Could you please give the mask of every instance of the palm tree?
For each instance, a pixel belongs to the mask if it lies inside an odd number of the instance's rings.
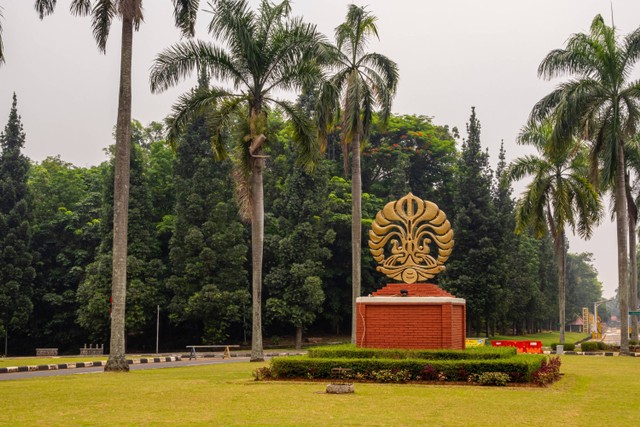
[[[125,355],[125,315],[127,264],[127,243],[131,129],[131,71],[133,36],[133,31],[138,30],[143,18],[142,0],[95,0],[92,5],[91,0],[72,0],[70,7],[71,13],[80,16],[91,15],[93,34],[100,51],[104,54],[113,18],[119,17],[122,21],[121,60],[116,138],[114,194],[113,255],[112,278],[112,302],[110,355],[105,367],[106,371],[129,371]],[[194,26],[199,0],[173,0],[175,24],[185,36],[194,36]],[[35,7],[41,18],[54,12],[57,0],[36,0]]]
[[[560,150],[549,150],[553,129],[552,123],[546,120],[541,124],[529,124],[520,133],[518,143],[533,145],[539,152],[538,156],[531,155],[518,158],[511,164],[507,175],[511,181],[521,179],[526,176],[533,176],[533,180],[516,204],[516,232],[519,233],[531,226],[539,238],[548,231],[553,238],[558,277],[558,295],[560,330],[560,344],[565,342],[565,269],[566,265],[565,230],[568,225],[583,238],[589,238],[593,229],[601,215],[602,208],[599,196],[587,178],[588,164],[588,156],[585,148],[575,139],[562,145]]]
[[[314,85],[321,75],[316,59],[321,39],[314,26],[303,23],[300,19],[290,17],[291,8],[288,0],[275,4],[262,0],[257,14],[249,8],[246,0],[218,0],[213,6],[213,17],[209,27],[210,34],[220,41],[221,45],[200,41],[186,41],[174,45],[157,56],[150,75],[151,91],[161,92],[174,85],[196,70],[206,70],[215,78],[229,83],[230,89],[206,88],[182,96],[174,107],[168,138],[174,141],[193,119],[208,112],[209,122],[214,130],[212,146],[217,158],[227,156],[227,149],[221,135],[224,131],[239,123],[241,128],[233,152],[236,193],[243,219],[251,222],[252,240],[252,263],[253,323],[251,361],[263,360],[261,309],[262,299],[262,266],[264,227],[263,171],[265,167],[264,147],[267,140],[267,114],[270,107],[280,108],[289,118],[293,127],[301,161],[310,166],[319,151],[314,127],[303,111],[291,103],[274,98],[274,92],[281,90],[292,90]]]
[[[614,196],[617,233],[618,257],[618,272],[621,318],[621,352],[628,352],[628,334],[624,325],[628,325],[628,291],[627,208],[625,190],[625,164],[624,147],[629,138],[635,134],[640,113],[638,102],[640,98],[640,81],[630,81],[631,73],[640,56],[640,28],[629,34],[621,41],[617,38],[614,26],[608,27],[601,16],[597,15],[592,22],[589,34],[578,33],[571,36],[565,49],[557,49],[550,52],[538,67],[538,74],[546,79],[568,74],[574,78],[561,84],[552,92],[537,103],[531,112],[531,120],[538,121],[545,117],[554,116],[555,124],[551,137],[551,145],[555,149],[569,141],[571,135],[577,135],[583,139],[591,142],[591,165],[593,182],[597,182],[596,175],[601,174],[604,180],[609,182]]]
[[[328,126],[337,113],[342,109],[340,120],[342,127],[342,146],[345,174],[348,173],[349,145],[351,149],[352,208],[352,341],[356,343],[356,300],[361,294],[361,225],[362,219],[361,204],[362,194],[360,153],[362,144],[366,141],[370,130],[374,107],[381,107],[380,120],[384,125],[390,114],[392,99],[395,95],[398,81],[398,65],[382,54],[366,52],[367,45],[372,37],[378,37],[376,22],[377,18],[364,8],[351,4],[348,8],[345,22],[335,29],[336,46],[330,49],[331,61],[330,68],[334,75],[321,87],[319,99],[319,117],[321,137],[326,140]]]
[[[629,170],[626,174],[626,195],[628,218],[629,250],[629,305],[631,310],[636,310],[638,306],[638,277],[637,254],[637,230],[640,178],[640,135],[636,134],[629,142],[625,148],[625,160]],[[638,339],[638,319],[636,315],[631,318],[631,339],[637,341]],[[631,172],[632,170],[636,178],[634,182],[631,181]]]

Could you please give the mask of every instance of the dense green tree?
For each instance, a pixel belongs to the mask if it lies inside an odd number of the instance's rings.
[[[539,65],[538,74],[546,79],[567,75],[573,78],[569,81],[561,84],[552,92],[537,103],[531,114],[531,119],[535,122],[552,115],[555,124],[551,138],[552,147],[562,150],[574,135],[591,142],[592,171],[601,173],[604,180],[609,182],[614,195],[618,249],[618,272],[621,318],[623,326],[628,323],[628,227],[625,179],[626,175],[624,146],[636,132],[640,113],[640,82],[631,79],[632,72],[640,57],[640,28],[621,39],[617,36],[615,27],[606,25],[602,16],[598,15],[592,21],[589,34],[579,33],[570,36],[565,49],[552,50]],[[628,352],[628,335],[622,327],[621,338],[621,351]]]
[[[214,159],[210,142],[211,134],[206,125],[205,117],[201,116],[194,120],[176,144],[176,153],[173,178],[176,195],[176,201],[173,233],[170,243],[170,255],[172,275],[167,282],[171,297],[169,305],[170,319],[173,324],[185,331],[177,337],[194,341],[180,344],[187,345],[199,340],[209,343],[220,343],[228,338],[232,326],[243,320],[250,304],[247,264],[248,246],[245,241],[244,228],[238,216],[233,197],[233,185],[230,174],[232,166],[229,159],[217,163]],[[206,88],[206,81],[200,84]]]
[[[329,67],[334,73],[322,86],[319,98],[319,116],[321,137],[326,138],[326,129],[338,114],[342,130],[341,141],[345,174],[348,170],[349,147],[351,153],[352,217],[352,342],[355,343],[356,325],[356,300],[361,294],[362,209],[361,148],[368,138],[372,123],[374,107],[379,107],[381,111],[379,118],[382,123],[386,123],[390,114],[392,100],[395,95],[398,81],[398,65],[384,55],[366,52],[367,45],[373,37],[378,37],[377,18],[363,7],[359,7],[353,4],[349,5],[345,21],[335,29],[336,46],[328,49],[331,60]]]
[[[130,162],[130,191],[131,197],[129,205],[128,269],[127,280],[129,284],[127,293],[126,328],[127,337],[137,345],[149,348],[155,333],[156,306],[166,304],[162,283],[167,274],[167,268],[157,234],[158,227],[163,219],[154,216],[155,211],[153,204],[154,196],[147,173],[150,169],[150,150],[143,147],[143,135],[142,126],[135,121]],[[84,280],[78,290],[78,298],[80,302],[78,321],[94,340],[105,340],[110,316],[115,308],[115,299],[110,292],[111,274],[110,276],[113,242],[112,226],[114,189],[115,157],[113,152],[109,170],[105,177],[104,188],[103,210],[101,219],[102,239],[99,250],[94,261],[88,265]],[[114,302],[110,311],[109,306],[110,296]],[[151,142],[148,147],[154,147]]]
[[[293,326],[296,331],[296,348],[301,348],[303,330],[311,324],[322,309],[325,298],[323,283],[326,276],[325,264],[332,256],[329,246],[335,242],[336,232],[327,226],[327,218],[330,214],[327,201],[330,165],[325,162],[318,167],[313,175],[292,164],[288,156],[280,155],[274,162],[282,165],[281,169],[289,171],[280,176],[279,195],[273,203],[272,215],[267,216],[266,227],[266,258],[271,260],[269,271],[265,276],[265,285],[268,295],[266,302],[267,317],[273,321]]]
[[[509,175],[512,180],[518,180],[530,175],[534,178],[518,202],[516,231],[521,232],[531,226],[538,237],[548,232],[554,240],[554,254],[557,264],[560,343],[564,343],[565,336],[566,252],[566,228],[569,227],[583,238],[589,238],[593,228],[598,222],[602,209],[602,204],[595,189],[588,180],[588,160],[586,151],[577,140],[573,140],[573,144],[563,144],[561,149],[551,150],[549,146],[552,137],[553,123],[548,120],[540,125],[532,124],[524,127],[519,137],[519,143],[533,145],[538,151],[538,156],[530,155],[516,159],[510,167]]]
[[[454,175],[457,160],[455,142],[448,127],[434,125],[429,117],[412,115],[390,115],[387,127],[381,127],[375,116],[368,144],[364,148],[362,155],[365,160],[362,176],[363,190],[389,200],[404,196],[409,191],[424,199],[433,201],[447,213],[453,207]]]
[[[29,161],[21,152],[25,142],[25,135],[20,117],[17,111],[17,98],[14,93],[8,122],[0,136],[0,215],[0,331],[5,338],[4,355],[8,352],[8,337],[10,332],[15,334],[24,331],[33,308],[32,299],[35,271],[32,264],[33,258],[30,246],[32,234],[32,214],[27,188]]]
[[[497,229],[496,216],[492,196],[492,175],[488,162],[488,154],[482,150],[480,139],[480,125],[473,106],[467,127],[468,137],[463,143],[458,166],[458,172],[455,183],[458,190],[454,201],[455,207],[453,214],[453,228],[455,232],[455,249],[447,265],[444,285],[455,295],[467,299],[467,326],[469,331],[474,330],[476,334],[481,333],[484,320],[484,331],[488,336],[490,323],[495,320],[500,286],[499,279],[498,252],[499,234]]]
[[[62,351],[68,351],[83,340],[82,330],[75,324],[78,307],[76,291],[84,276],[85,268],[94,258],[96,250],[100,242],[100,213],[105,167],[78,168],[53,156],[31,167],[29,177],[29,191],[33,204],[34,219],[32,247],[35,255],[34,265],[36,272],[33,300],[34,308],[30,324],[32,340],[37,347],[58,347]]]
[[[113,18],[118,17],[122,20],[120,73],[115,157],[113,226],[112,271],[112,289],[113,307],[111,319],[111,337],[110,354],[105,370],[110,371],[128,371],[129,367],[125,358],[125,308],[127,292],[127,249],[130,172],[131,111],[133,31],[138,30],[143,20],[142,0],[71,0],[70,9],[73,14],[81,16],[91,15],[93,34],[99,48],[104,54]],[[173,0],[175,24],[181,31],[184,36],[193,36],[196,16],[199,0]],[[35,8],[41,18],[54,12],[57,0],[35,0]]]
[[[193,92],[182,97],[175,106],[170,135],[177,135],[194,119],[208,109],[212,112],[210,122],[214,130],[212,142],[216,156],[222,159],[228,153],[221,132],[235,126],[234,159],[237,197],[243,219],[250,221],[252,230],[252,291],[253,323],[251,360],[263,360],[262,329],[262,265],[264,238],[264,208],[263,173],[265,166],[264,146],[267,141],[267,116],[270,106],[276,105],[283,110],[293,125],[294,141],[301,143],[297,159],[309,164],[318,154],[313,127],[304,113],[294,104],[274,98],[275,91],[282,90],[300,89],[304,86],[312,86],[321,76],[316,62],[320,36],[313,25],[306,24],[300,19],[290,17],[291,7],[288,0],[273,4],[266,0],[261,2],[257,13],[251,10],[246,0],[219,0],[213,6],[213,17],[209,27],[210,34],[221,42],[222,46],[204,42],[184,42],[174,45],[158,55],[153,65],[150,78],[152,91],[159,92],[173,86],[196,69],[208,70],[212,77],[231,83],[232,89],[211,88]]]

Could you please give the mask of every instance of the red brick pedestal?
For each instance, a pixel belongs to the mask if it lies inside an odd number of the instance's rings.
[[[465,349],[465,325],[466,319],[465,300],[454,296],[433,284],[421,284],[390,284],[368,297],[359,297],[356,304],[357,318],[356,343],[358,347],[379,348],[435,349]],[[407,291],[405,297],[401,291]]]

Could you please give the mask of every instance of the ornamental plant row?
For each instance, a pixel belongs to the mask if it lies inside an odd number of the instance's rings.
[[[401,359],[355,358],[328,358],[296,357],[276,358],[272,359],[269,376],[275,379],[332,379],[332,369],[341,368],[349,370],[349,378],[360,379],[375,379],[376,372],[403,372],[403,379],[409,380],[467,381],[471,378],[476,378],[487,372],[500,372],[508,375],[510,382],[532,382],[533,374],[542,367],[547,357],[543,355],[520,355],[509,358],[476,360]]]

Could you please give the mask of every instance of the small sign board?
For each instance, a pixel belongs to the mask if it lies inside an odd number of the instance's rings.
[[[629,315],[631,315],[640,316],[640,311],[629,311]]]

